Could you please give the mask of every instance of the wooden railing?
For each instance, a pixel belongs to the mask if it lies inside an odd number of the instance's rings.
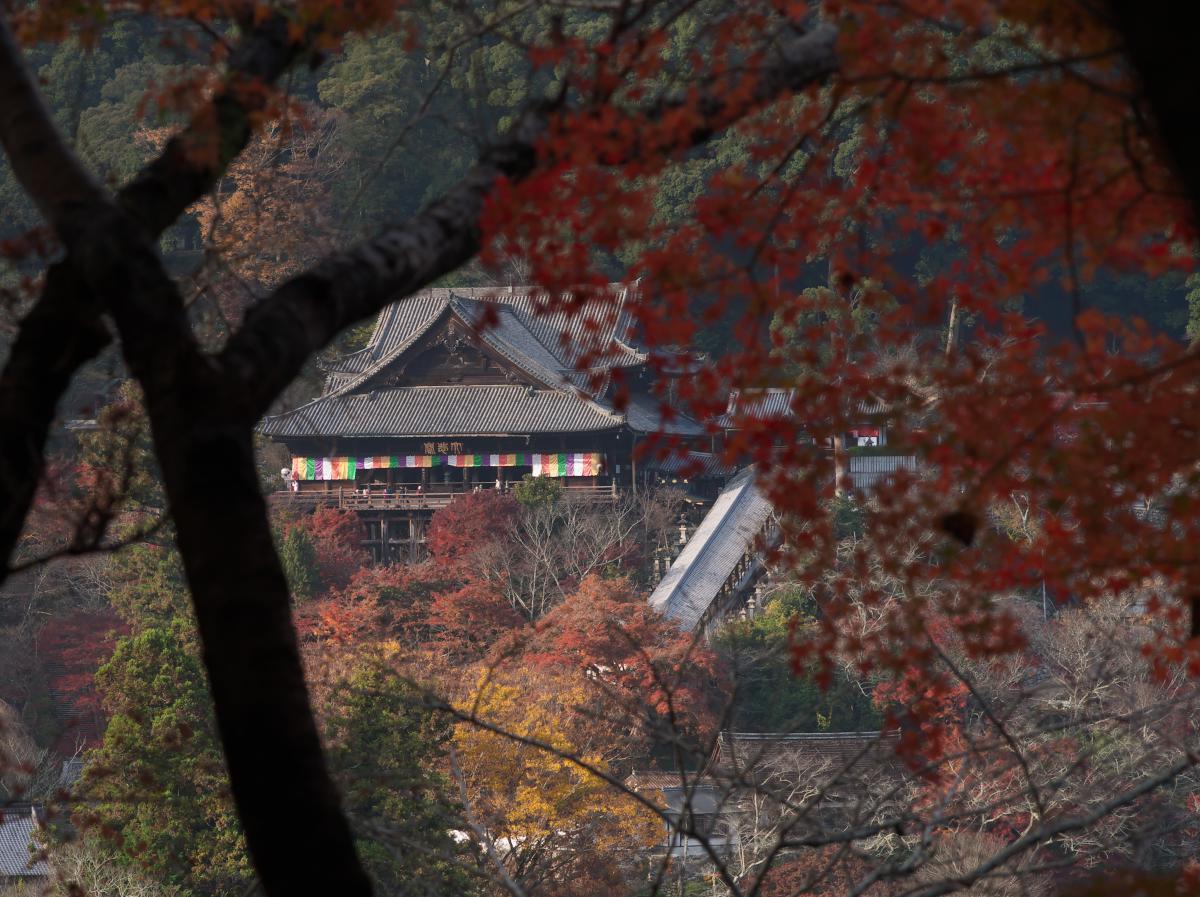
[[[271,494],[268,498],[271,504],[277,507],[289,507],[306,510],[326,506],[358,511],[377,510],[434,510],[445,507],[458,498],[471,493],[451,490],[444,491],[432,490],[419,493],[412,491],[391,494],[381,491],[364,492],[340,489],[330,492],[282,490]],[[614,485],[590,485],[569,485],[562,487],[567,495],[595,501],[615,501],[619,494]]]
[[[607,499],[615,500],[618,494],[615,484],[609,485],[588,485],[567,485],[563,486],[564,493],[571,496],[594,498],[602,500]]]
[[[405,510],[438,509],[446,506],[465,493],[431,493],[388,494],[384,493],[344,493],[338,499],[338,506],[343,509],[358,510]]]

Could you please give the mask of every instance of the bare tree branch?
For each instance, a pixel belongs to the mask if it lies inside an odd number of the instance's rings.
[[[267,97],[249,88],[256,82],[273,83],[304,49],[286,41],[286,19],[276,15],[252,29],[232,55],[224,85],[161,154],[117,194],[115,206],[77,161],[63,161],[73,154],[58,135],[2,17],[3,40],[0,44],[0,82],[4,82],[0,137],[15,172],[31,169],[22,182],[69,250],[68,257],[50,268],[41,298],[24,319],[0,379],[0,560],[0,583],[8,576],[6,569],[44,469],[43,449],[56,408],[75,372],[107,346],[113,337],[100,320],[101,309],[94,295],[95,284],[108,278],[107,267],[122,265],[122,257],[107,252],[111,219],[122,209],[147,241],[153,240],[189,206],[211,188],[228,163],[250,139],[251,114],[263,108]],[[205,164],[203,155],[188,151],[203,140],[214,141],[220,149],[213,164]],[[37,146],[22,142],[16,130],[23,126],[37,136]],[[68,211],[89,209],[70,224],[59,221]],[[39,144],[49,151],[45,160],[26,158]],[[98,238],[102,251],[80,252]],[[66,188],[71,185],[73,201],[67,206]],[[85,265],[100,266],[85,277]]]

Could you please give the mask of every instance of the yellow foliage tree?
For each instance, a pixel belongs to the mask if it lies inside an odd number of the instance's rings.
[[[461,713],[503,731],[504,735],[471,721],[458,724],[453,739],[456,770],[473,833],[485,850],[529,893],[617,893],[663,831],[658,817],[634,799],[583,767],[577,760],[601,772],[613,775],[622,750],[621,732],[605,725],[601,715],[581,710],[594,704],[594,696],[579,680],[536,670],[506,674],[502,681],[485,674],[459,706]]]

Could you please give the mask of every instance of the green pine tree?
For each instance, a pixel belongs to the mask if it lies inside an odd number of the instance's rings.
[[[181,621],[149,626],[120,641],[111,660],[97,672],[96,683],[110,718],[101,746],[90,753],[79,795],[89,808],[80,814],[85,833],[104,836],[121,859],[144,868],[150,877],[190,895],[225,895],[244,890],[253,876],[229,791],[205,679],[188,626]]]
[[[320,593],[321,587],[314,546],[308,534],[302,527],[293,525],[287,529],[279,547],[280,560],[295,600],[307,600]]]
[[[343,789],[347,810],[356,828],[359,851],[381,895],[468,895],[474,891],[474,857],[451,834],[467,829],[451,783],[444,770],[451,725],[446,718],[423,705],[419,691],[391,669],[381,657],[368,657],[333,689],[325,717],[331,764]]]

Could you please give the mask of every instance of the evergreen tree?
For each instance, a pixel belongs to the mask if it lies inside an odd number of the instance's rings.
[[[816,608],[809,595],[799,587],[783,591],[769,602],[764,613],[754,619],[730,623],[715,640],[715,647],[728,665],[736,686],[732,729],[756,732],[867,731],[878,729],[882,720],[871,701],[871,689],[852,680],[839,668],[826,690],[819,685],[815,670],[793,670],[789,641],[793,625],[802,630],[813,623]]]
[[[204,676],[188,623],[154,624],[119,642],[112,659],[97,672],[97,684],[110,719],[101,746],[89,756],[80,796],[90,808],[79,817],[85,831],[104,836],[122,859],[144,868],[152,879],[178,888],[187,895],[226,895],[244,890],[252,875],[230,793]]]
[[[418,690],[389,668],[382,657],[369,657],[333,689],[325,722],[331,761],[343,789],[347,809],[355,825],[359,851],[381,895],[419,894],[458,895],[472,892],[471,856],[450,834],[467,829],[450,782],[444,771],[451,728],[446,718],[423,706]]]
[[[318,594],[321,590],[316,554],[311,538],[302,526],[293,525],[286,530],[279,548],[280,559],[294,598],[298,600],[307,600]]]

